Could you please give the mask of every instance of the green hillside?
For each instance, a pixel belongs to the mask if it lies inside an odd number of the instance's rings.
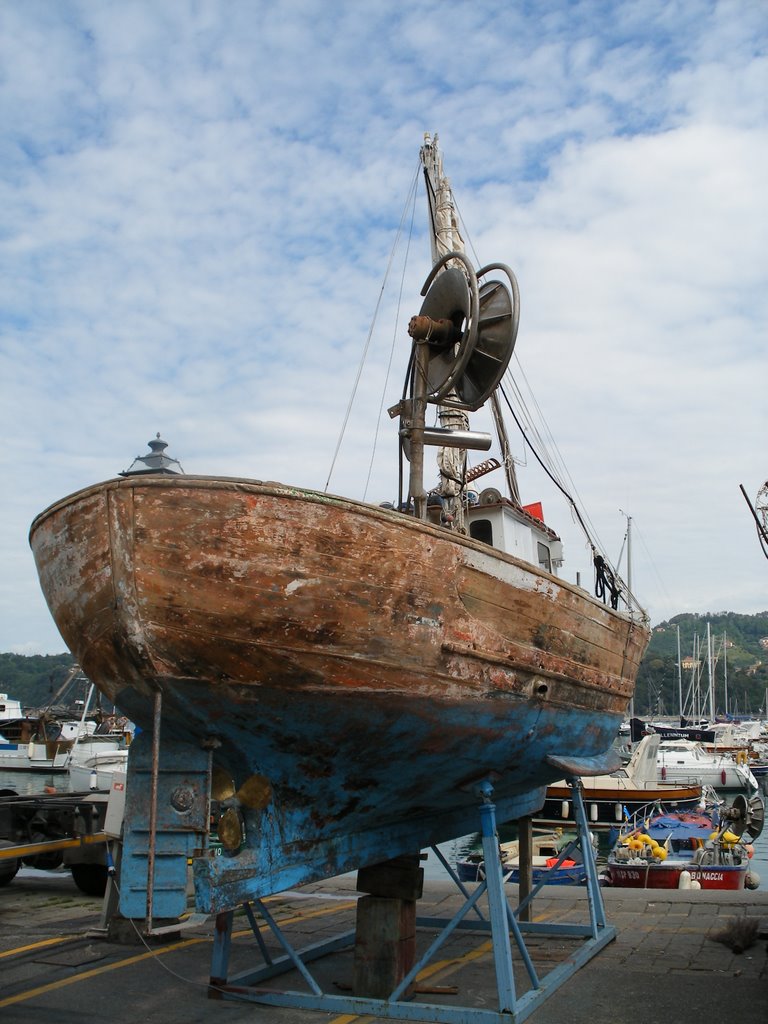
[[[697,645],[703,684],[708,686],[707,631],[708,623],[716,662],[714,671],[717,714],[724,712],[725,680],[727,676],[729,712],[743,715],[765,713],[765,692],[768,687],[768,646],[762,646],[761,641],[768,643],[768,612],[746,615],[730,612],[715,613],[689,613],[678,615],[653,627],[652,639],[640,667],[635,694],[635,711],[641,716],[676,714],[679,706],[677,657],[679,628],[681,660],[692,658]],[[684,668],[682,675],[684,696],[690,684],[692,669]]]
[[[24,707],[39,707],[48,704],[58,689],[65,681],[74,662],[71,654],[25,656],[11,653],[1,653],[0,658],[0,691],[21,702]]]

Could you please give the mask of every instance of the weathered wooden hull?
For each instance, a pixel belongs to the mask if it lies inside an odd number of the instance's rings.
[[[368,861],[474,829],[475,783],[492,774],[500,815],[543,802],[543,787],[564,775],[562,759],[605,771],[604,759],[624,715],[648,636],[644,626],[592,599],[585,592],[477,542],[385,509],[271,483],[202,477],[136,476],[91,487],[57,503],[34,520],[30,538],[44,594],[60,632],[89,678],[144,729],[152,728],[153,693],[162,691],[163,730],[187,743],[220,742],[215,758],[240,784],[251,775],[267,781],[271,797],[259,827],[248,819],[249,843],[266,845],[271,886],[328,875]],[[302,866],[280,875],[279,858]],[[264,840],[264,815],[270,817],[272,839]],[[402,833],[399,844],[371,838]]]

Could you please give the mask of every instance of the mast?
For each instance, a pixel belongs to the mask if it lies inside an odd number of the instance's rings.
[[[630,601],[633,592],[632,587],[632,530],[631,528],[632,518],[629,514],[627,517],[627,590]]]
[[[433,265],[450,252],[465,252],[465,244],[460,232],[449,179],[444,175],[442,156],[438,147],[438,134],[433,139],[426,132],[420,156],[424,169],[427,195],[430,209],[431,247]],[[439,447],[437,459],[440,476],[439,492],[443,503],[443,515],[457,532],[466,532],[463,493],[465,483],[467,455],[466,449]],[[442,428],[455,431],[467,431],[469,427],[469,417],[465,411],[441,404],[438,408],[438,416]]]
[[[430,215],[430,237],[433,265],[450,252],[465,253],[466,247],[460,231],[450,180],[444,175],[442,155],[438,146],[438,135],[425,134],[420,156],[424,170]],[[453,528],[459,532],[466,532],[465,521],[464,492],[466,484],[467,449],[454,447],[440,447],[437,456],[440,479],[439,491],[443,504],[443,513]],[[494,389],[489,401],[501,450],[507,485],[511,500],[519,507],[521,503],[511,449],[498,397]],[[438,412],[441,428],[453,431],[469,431],[469,418],[466,412],[452,404],[456,392],[450,392],[446,404],[439,405]],[[455,261],[450,261],[444,269],[450,267]]]
[[[676,628],[677,634],[677,669],[678,683],[679,705],[679,714],[682,727],[683,711],[682,678],[681,651],[680,636],[680,628],[678,624]]]
[[[708,670],[709,696],[709,717],[711,724],[715,719],[714,684],[712,643],[710,622],[708,620],[707,625],[707,648]]]

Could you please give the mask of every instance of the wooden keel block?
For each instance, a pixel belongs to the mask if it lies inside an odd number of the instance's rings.
[[[357,890],[373,896],[403,900],[417,900],[422,897],[423,889],[424,872],[420,865],[420,856],[416,855],[406,855],[384,862],[362,868],[358,871]]]
[[[353,991],[355,996],[384,999],[390,995],[414,964],[416,952],[416,902],[412,900],[385,898],[367,895],[360,898],[357,904],[356,931],[353,976]]]

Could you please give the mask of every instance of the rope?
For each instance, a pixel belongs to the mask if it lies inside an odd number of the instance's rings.
[[[409,205],[415,205],[416,183],[418,179],[418,167],[408,194],[408,195],[390,254],[369,330],[339,435],[324,489],[327,493],[342,442],[344,437],[366,359],[368,354],[373,333],[377,320],[384,292],[402,231]]]
[[[409,195],[409,200],[411,204],[411,217],[398,297],[397,307],[387,370],[381,396],[369,466],[362,499],[366,500],[376,453],[383,410],[385,403],[386,391],[390,376],[396,347],[403,292],[410,248],[412,238],[415,213],[416,185],[418,178],[417,170]]]
[[[563,495],[571,507],[572,512],[582,529],[592,552],[595,571],[595,595],[604,602],[608,598],[612,609],[617,610],[622,591],[618,575],[610,566],[606,559],[598,551],[576,502],[551,468],[547,465],[530,439],[520,419],[515,411],[503,386],[500,386],[499,390],[523,438],[546,475]]]
[[[603,557],[598,553],[594,553],[595,579],[595,595],[601,600],[605,602],[606,598],[606,592],[610,592],[610,604],[613,609],[617,609],[621,591],[614,574]]]
[[[544,461],[530,440],[502,385],[499,389],[514,420],[524,440],[545,473],[567,500],[571,507],[586,537],[593,552],[597,551],[588,530],[574,500]]]

